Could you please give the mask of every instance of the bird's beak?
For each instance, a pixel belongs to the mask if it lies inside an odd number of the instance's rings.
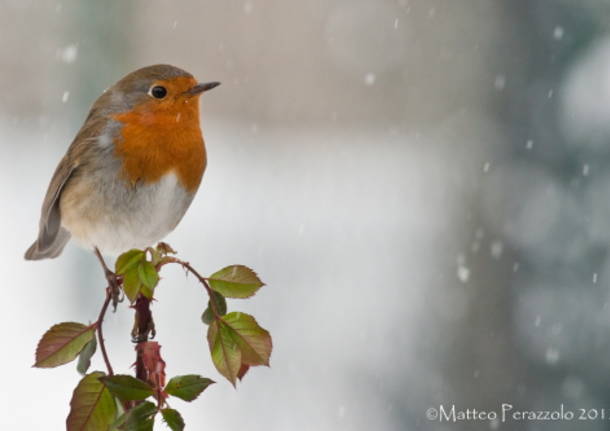
[[[187,94],[192,95],[197,95],[212,89],[220,85],[220,82],[209,82],[205,83],[199,83],[188,90],[186,92]]]

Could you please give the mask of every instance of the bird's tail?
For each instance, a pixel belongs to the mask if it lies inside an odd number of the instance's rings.
[[[54,258],[60,255],[71,236],[69,232],[64,228],[60,228],[56,235],[50,243],[42,245],[41,244],[40,238],[33,243],[25,253],[25,260],[39,260],[49,258]]]

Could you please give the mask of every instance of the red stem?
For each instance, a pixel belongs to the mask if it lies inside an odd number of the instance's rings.
[[[96,323],[97,329],[98,338],[102,354],[108,373],[111,377],[114,373],[107,353],[103,336],[103,329],[102,329],[104,317],[111,300],[111,288],[107,286],[106,291],[106,298],[103,305]]]
[[[147,381],[147,375],[142,356],[142,349],[138,348],[141,344],[148,341],[150,331],[153,326],[152,313],[150,309],[150,300],[141,294],[137,298],[134,307],[136,313],[135,316],[135,340],[137,343],[136,350],[137,354],[136,359],[136,377],[144,381]]]
[[[133,307],[135,310],[135,325],[134,338],[137,343],[136,352],[136,377],[144,381],[148,381],[148,374],[143,359],[142,349],[138,347],[149,341],[149,335],[152,331],[154,337],[154,325],[150,308],[150,300],[141,294],[139,294]],[[105,364],[109,375],[115,375],[107,353],[103,336],[103,321],[109,305],[115,293],[112,289],[118,289],[120,281],[117,281],[117,277],[107,266],[99,250],[95,247],[94,251],[100,262],[105,273],[108,283],[106,290],[106,297],[99,314],[98,319],[95,323],[100,347]],[[157,271],[166,264],[171,263],[176,263],[180,265],[195,276],[204,287],[210,299],[211,308],[216,318],[220,318],[215,302],[212,300],[213,292],[206,278],[200,275],[189,263],[174,257],[166,256],[157,266]],[[129,409],[131,406],[126,403],[125,407]]]
[[[112,297],[113,282],[116,286],[116,275],[109,270],[98,248],[95,246],[94,251],[100,262],[105,273],[106,278],[108,282],[108,286],[106,289],[106,297],[96,323],[99,343],[105,364],[109,375],[114,375],[114,373],[106,350],[102,327],[104,318]]]

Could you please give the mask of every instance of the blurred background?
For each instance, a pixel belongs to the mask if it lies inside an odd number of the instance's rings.
[[[94,320],[103,300],[102,275],[94,256],[71,243],[58,260],[25,263],[21,255],[36,236],[39,210],[50,177],[97,96],[128,72],[148,64],[169,63],[190,71],[201,80],[220,80],[224,85],[202,97],[202,122],[210,160],[201,190],[183,221],[166,240],[204,274],[234,262],[256,268],[267,285],[251,301],[230,301],[229,308],[254,314],[275,339],[270,368],[253,368],[236,391],[218,375],[211,362],[200,317],[207,301],[196,282],[177,268],[165,269],[153,309],[169,375],[200,373],[219,381],[192,404],[175,402],[190,429],[309,430],[610,430],[608,420],[539,422],[465,421],[450,423],[425,418],[428,407],[499,410],[502,402],[523,410],[602,409],[610,419],[610,173],[610,1],[478,0],[191,1],[148,0],[107,2],[0,0],[0,183],[1,221],[0,278],[4,283],[0,321],[2,382],[0,423],[5,430],[63,429],[73,389],[80,378],[71,364],[51,371],[31,368],[37,339],[54,322]],[[135,357],[129,337],[133,314],[124,305],[106,321],[107,344],[115,369],[127,372]],[[99,355],[91,369],[104,369]]]

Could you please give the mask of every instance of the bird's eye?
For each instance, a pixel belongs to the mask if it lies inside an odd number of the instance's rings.
[[[167,95],[167,91],[165,87],[161,86],[154,86],[149,90],[149,94],[153,97],[158,99],[162,99]]]

